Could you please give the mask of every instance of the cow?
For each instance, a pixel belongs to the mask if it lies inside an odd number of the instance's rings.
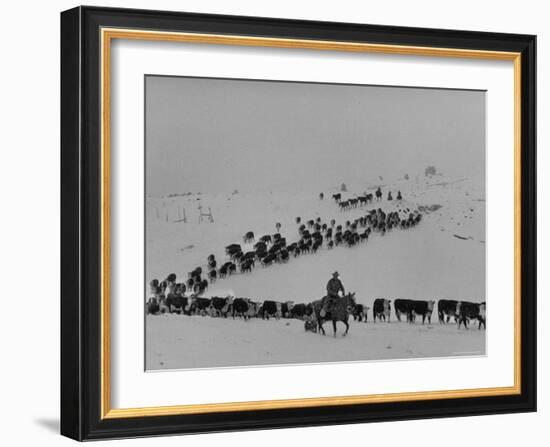
[[[442,299],[438,301],[438,316],[440,324],[449,323],[451,317],[453,317],[455,322],[457,322],[458,316],[457,311],[457,307],[458,301]]]
[[[268,266],[272,264],[276,259],[276,255],[274,254],[268,254],[267,256],[263,257],[263,259],[261,261],[263,266]]]
[[[478,318],[479,322],[478,330],[479,328],[480,330],[482,323],[485,330],[486,328],[486,302],[482,302],[480,305],[480,309],[479,316],[481,318]]]
[[[481,325],[485,326],[486,323],[485,318],[486,310],[486,306],[485,302],[481,303],[475,303],[463,301],[459,301],[457,305],[458,323],[458,329],[460,329],[461,325],[464,324],[465,329],[468,329],[468,324],[470,320],[479,320],[478,329],[481,329]]]
[[[408,299],[396,299],[394,302],[394,307],[397,319],[401,322],[401,315],[405,315],[408,322],[412,322],[412,313],[411,315],[412,300]]]
[[[235,318],[235,316],[241,316],[246,320],[250,318],[249,311],[250,306],[249,304],[249,300],[245,298],[235,298],[231,305],[231,310],[232,318]]]
[[[366,323],[368,319],[367,313],[369,309],[370,308],[361,304],[357,304],[353,313],[354,322],[355,321],[359,321],[359,322],[363,321],[363,319]]]
[[[254,234],[252,231],[248,231],[243,237],[243,242],[246,243],[254,242]]]
[[[220,297],[212,297],[210,301],[210,309],[209,309],[211,316],[222,316],[226,318],[233,300],[231,297],[222,298]]]
[[[425,301],[427,300],[411,300],[410,317],[411,322],[414,323],[417,314],[422,316],[422,324],[424,324],[427,317],[429,325],[431,322],[431,318],[433,311],[434,306],[436,301],[431,300]]]
[[[382,320],[390,322],[391,308],[391,300],[380,298],[376,298],[373,304],[373,321],[375,324],[377,316],[381,322]]]
[[[252,272],[252,268],[254,264],[254,261],[250,259],[246,259],[245,261],[240,264],[241,273]]]
[[[190,314],[196,315],[197,314],[202,315],[206,315],[210,306],[210,299],[202,297],[192,296],[190,299]]]
[[[248,301],[248,310],[247,314],[248,318],[255,317],[259,316],[261,305],[260,303],[249,300]]]
[[[272,238],[271,235],[265,235],[260,238],[260,242],[262,242],[266,244],[272,242]]]
[[[267,250],[267,246],[266,242],[261,241],[254,244],[253,248],[257,251],[255,252],[261,251],[265,251]]]
[[[310,304],[308,304],[298,303],[289,308],[289,315],[288,313],[289,318],[303,319],[305,317],[312,314],[312,308]]]
[[[282,314],[282,303],[270,300],[265,300],[262,305],[262,312],[261,310],[262,319],[269,319],[270,316],[280,319]]]
[[[147,300],[146,305],[146,313],[148,314],[152,314],[154,315],[160,312],[160,299],[156,297],[151,297]]]
[[[217,278],[217,271],[214,269],[212,269],[209,273],[208,275],[211,283],[215,282]]]
[[[342,196],[341,193],[336,193],[338,194],[333,194],[332,197],[336,202],[339,202],[340,201]]]
[[[201,267],[197,267],[192,271],[188,273],[188,278],[192,278],[195,279],[196,277],[200,277],[200,276],[202,273],[202,269]]]
[[[227,255],[231,255],[231,254],[242,250],[241,246],[238,244],[231,244],[225,247],[225,251]]]
[[[171,294],[165,299],[165,304],[168,308],[169,313],[173,313],[176,310],[183,314],[188,304],[188,298],[182,295],[176,294]]]

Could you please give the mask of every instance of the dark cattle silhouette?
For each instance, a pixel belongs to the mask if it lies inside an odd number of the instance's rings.
[[[208,275],[211,283],[216,281],[217,277],[217,271],[214,269],[210,271]]]
[[[478,320],[478,329],[481,329],[482,324],[486,328],[486,306],[485,302],[481,303],[475,303],[463,301],[459,301],[457,305],[458,323],[459,330],[463,323],[465,329],[468,329],[468,324],[470,320]]]
[[[227,317],[227,316],[232,300],[230,297],[223,298],[219,297],[212,297],[210,301],[210,309],[212,316],[220,316]]]
[[[306,316],[311,315],[312,311],[312,309],[311,304],[308,304],[298,303],[289,308],[289,317],[292,318],[302,319]]]
[[[401,322],[401,315],[406,315],[406,319],[408,322],[412,322],[411,308],[412,306],[412,300],[406,299],[396,299],[394,302],[394,307],[397,319]]]
[[[357,304],[353,313],[353,314],[354,321],[358,321],[360,322],[364,320],[366,323],[368,318],[367,315],[368,307],[363,305],[364,304]]]
[[[422,316],[422,324],[424,324],[427,318],[429,324],[431,324],[431,316],[433,312],[435,301],[431,300],[411,300],[410,312],[410,316],[411,322],[415,323],[416,315]]]
[[[243,237],[243,242],[246,243],[253,242],[254,240],[254,234],[252,231],[248,231]]]
[[[373,304],[373,322],[376,323],[377,317],[381,321],[383,320],[389,323],[391,314],[391,300],[386,299],[382,298],[376,298]]]
[[[458,301],[454,300],[449,300],[443,299],[438,301],[438,313],[439,323],[449,323],[451,317],[453,317],[456,323],[458,319],[457,308]]]
[[[240,245],[238,244],[231,244],[227,246],[226,245],[225,250],[227,255],[232,255],[230,254],[238,251],[242,251],[242,249]]]
[[[241,316],[246,320],[250,318],[249,311],[250,307],[249,300],[244,298],[235,298],[230,306],[231,310],[232,318],[235,318],[235,316]]]
[[[193,314],[197,314],[204,315],[208,312],[207,311],[210,306],[210,299],[201,297],[199,297],[195,296],[191,298],[190,313]]]
[[[282,315],[282,303],[270,300],[267,300],[263,302],[261,309],[261,313],[262,319],[268,319],[271,317],[280,318]]]

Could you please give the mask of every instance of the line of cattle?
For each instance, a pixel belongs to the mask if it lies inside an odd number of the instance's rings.
[[[290,243],[279,233],[263,235],[256,243],[254,232],[250,230],[243,235],[243,244],[254,244],[252,250],[244,251],[240,244],[234,243],[225,247],[225,253],[230,259],[218,267],[218,262],[214,254],[207,256],[207,278],[202,278],[203,268],[200,266],[189,272],[187,282],[176,285],[184,293],[188,291],[201,296],[207,289],[209,284],[238,272],[243,273],[250,273],[255,268],[257,263],[264,267],[279,263],[287,263],[291,258],[295,258],[305,254],[315,253],[323,246],[330,250],[338,246],[353,247],[362,242],[366,242],[373,231],[383,235],[395,228],[406,229],[416,226],[421,221],[422,215],[419,211],[407,209],[385,213],[381,208],[370,210],[364,215],[352,221],[348,220],[344,225],[337,225],[334,218],[328,223],[324,223],[321,218],[311,219],[304,223],[300,217],[296,218],[299,236],[297,241]],[[162,284],[155,279],[157,288]]]
[[[218,317],[241,317],[246,320],[252,318],[290,318],[306,320],[306,328],[314,327],[310,323],[315,314],[313,303],[296,303],[292,301],[280,302],[272,300],[257,302],[248,298],[218,297],[207,298],[194,295],[189,297],[184,296],[175,290],[159,297],[151,297],[146,304],[146,312],[150,314],[174,313]],[[486,302],[476,303],[467,301],[447,300],[441,300],[437,301],[439,324],[448,324],[452,318],[459,328],[463,325],[467,329],[470,321],[478,321],[478,329],[486,326]],[[422,317],[422,325],[427,321],[431,325],[431,319],[435,304],[435,300],[423,300],[395,299],[393,308],[398,321],[406,321],[414,325],[417,317]],[[374,301],[372,309],[373,323],[377,320],[390,323],[391,317],[391,300],[379,298]],[[369,307],[362,304],[357,304],[349,311],[355,321],[367,322]]]
[[[341,211],[345,211],[348,210],[372,203],[375,197],[378,202],[382,200],[382,192],[380,188],[377,188],[376,192],[354,197],[346,200],[342,200],[342,193],[333,194],[332,197],[335,202],[339,205]],[[401,201],[403,198],[401,192],[402,191],[398,191],[396,198],[397,201]],[[393,201],[393,197],[391,191],[388,191],[387,200],[389,201]]]

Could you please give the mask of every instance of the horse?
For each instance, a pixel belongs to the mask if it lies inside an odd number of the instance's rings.
[[[326,321],[332,321],[333,325],[334,337],[336,337],[336,322],[339,321],[344,322],[346,329],[343,336],[347,335],[349,328],[348,319],[350,314],[352,314],[356,306],[355,293],[350,293],[336,300],[329,308],[325,316],[321,317],[320,313],[323,306],[323,300],[328,297],[315,301],[312,304],[318,325],[318,332],[325,335],[325,331],[322,324]]]

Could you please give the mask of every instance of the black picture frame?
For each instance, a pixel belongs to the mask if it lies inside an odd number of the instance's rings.
[[[91,7],[78,7],[61,13],[61,433],[73,439],[82,440],[309,426],[536,411],[536,111],[536,36],[526,35],[292,20]],[[521,53],[521,297],[521,391],[514,395],[326,406],[314,407],[118,418],[102,418],[101,401],[101,220],[100,147],[101,125],[100,56],[101,50],[100,29],[104,27],[315,40],[335,41],[512,52]]]

